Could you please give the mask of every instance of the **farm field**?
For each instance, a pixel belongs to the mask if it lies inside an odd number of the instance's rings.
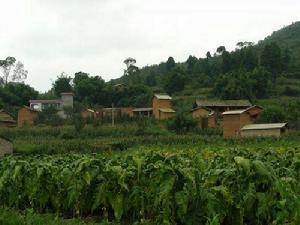
[[[39,128],[11,129],[8,133],[0,130],[0,134],[9,138],[15,142],[17,153],[12,156],[6,156],[0,160],[0,198],[3,209],[0,213],[0,217],[5,225],[11,220],[32,220],[27,224],[46,224],[38,221],[49,220],[44,218],[55,218],[51,224],[209,224],[286,224],[295,225],[300,223],[300,137],[298,132],[282,138],[240,138],[224,139],[217,133],[176,135],[163,130],[151,129],[152,135],[142,135],[133,137],[136,127],[132,126],[125,130],[120,125],[113,128],[106,127],[94,129],[87,127],[79,135],[71,134],[72,127],[56,128]]]

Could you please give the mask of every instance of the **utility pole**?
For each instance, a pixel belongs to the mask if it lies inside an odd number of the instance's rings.
[[[114,103],[112,103],[112,125],[113,127],[115,122],[114,119]]]

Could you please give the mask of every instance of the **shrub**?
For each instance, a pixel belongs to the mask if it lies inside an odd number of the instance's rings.
[[[197,125],[197,121],[194,119],[193,119],[191,115],[187,115],[183,113],[177,113],[176,116],[168,121],[167,126],[169,130],[173,130],[177,133],[184,133],[190,131],[196,127]]]
[[[257,122],[260,123],[273,123],[284,122],[286,119],[284,112],[279,108],[275,107],[270,108],[264,109],[264,110],[260,118]]]
[[[75,116],[74,114],[74,122],[73,120],[74,124],[74,127],[76,132],[80,132],[84,127],[85,125],[85,121],[80,114],[76,114]]]

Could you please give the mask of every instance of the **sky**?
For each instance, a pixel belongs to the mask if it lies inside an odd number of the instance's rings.
[[[184,61],[191,55],[203,58],[208,50],[213,54],[218,46],[223,45],[229,50],[233,50],[238,41],[251,41],[256,42],[263,39],[274,31],[292,23],[300,20],[300,0],[181,0],[23,0],[0,0],[0,59],[4,59],[8,56],[12,56],[24,63],[25,67],[28,71],[28,78],[25,82],[41,92],[49,90],[53,81],[63,72],[68,75],[72,76],[79,71],[87,72],[91,75],[98,75],[107,81],[121,76],[125,68],[124,59],[128,57],[136,58],[138,67],[165,62],[170,55],[178,62]]]

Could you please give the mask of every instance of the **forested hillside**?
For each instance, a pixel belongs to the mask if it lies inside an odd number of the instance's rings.
[[[135,60],[130,58],[125,61],[127,68],[124,75],[119,79],[112,81],[115,84],[143,84],[155,91],[159,91],[177,95],[195,95],[200,88],[207,87],[212,88],[211,95],[218,98],[231,99],[245,98],[252,99],[258,99],[272,96],[275,94],[285,94],[283,93],[274,93],[274,85],[281,86],[280,78],[300,78],[300,22],[297,22],[274,33],[257,44],[250,42],[238,42],[235,50],[231,52],[227,51],[225,46],[218,46],[215,53],[207,52],[206,58],[197,58],[197,56],[190,56],[185,62],[175,63],[174,57],[169,57],[168,60],[157,65],[147,66],[140,69],[135,66]],[[295,87],[288,86],[286,91],[298,95],[300,90]]]

